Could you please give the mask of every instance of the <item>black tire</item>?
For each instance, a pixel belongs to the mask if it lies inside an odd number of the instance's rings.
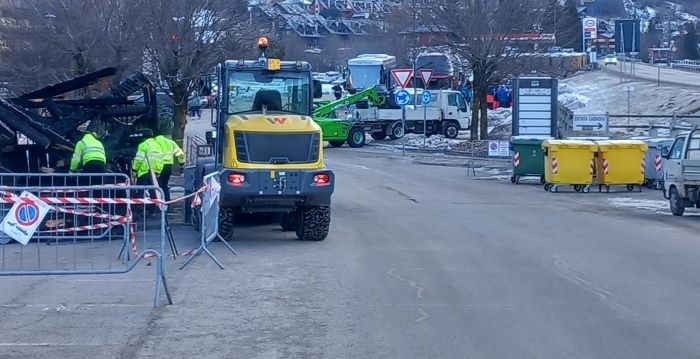
[[[511,183],[515,184],[516,182],[516,178],[515,176],[511,176],[510,179]]]
[[[579,192],[583,189],[583,185],[574,185],[573,187],[575,191],[575,192]]]
[[[634,190],[634,185],[632,185],[628,184],[626,187],[627,190],[631,192],[632,191]]]
[[[335,141],[329,141],[329,142],[332,147],[337,147],[335,148],[342,147],[345,142],[344,140],[339,140]]]
[[[197,206],[197,207],[192,209],[192,218],[191,216],[192,224],[193,228],[197,231],[201,231],[201,206]]]
[[[459,126],[456,122],[451,121],[444,125],[443,130],[443,135],[447,138],[454,139],[458,137],[459,133]]]
[[[219,226],[218,231],[220,236],[226,240],[232,240],[233,236],[235,220],[235,212],[233,208],[229,207],[221,207],[219,210]]]
[[[348,134],[347,142],[350,147],[355,148],[359,148],[365,145],[366,137],[364,129],[355,126],[351,128]]]
[[[401,138],[405,135],[404,130],[402,123],[403,122],[397,121],[392,124],[390,132],[390,135],[389,135],[392,140],[400,139]]]
[[[296,212],[289,212],[291,213],[286,213],[282,215],[282,218],[280,224],[282,231],[295,231],[296,227]]]
[[[384,140],[387,136],[387,135],[384,129],[380,132],[373,132],[371,133],[371,137],[375,140],[379,141]]]
[[[331,211],[330,207],[304,207],[298,209],[297,220],[296,234],[299,240],[310,241],[321,241],[325,240],[328,234],[331,220]]]
[[[544,176],[540,177],[540,182],[541,184],[545,184],[546,182],[546,180]]]
[[[551,187],[552,187],[552,184],[546,183],[545,182],[544,189],[545,191],[549,192]]]
[[[679,196],[677,189],[674,187],[672,187],[669,192],[669,202],[671,211],[674,216],[683,216],[685,209],[684,201]]]
[[[583,185],[582,192],[585,193],[590,193],[591,187],[589,185],[585,185],[584,187]]]

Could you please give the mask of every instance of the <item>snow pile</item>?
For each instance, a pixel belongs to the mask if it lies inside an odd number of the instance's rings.
[[[690,22],[694,22],[692,23],[698,22],[699,18],[697,16],[684,12],[682,12],[677,16],[681,19]]]
[[[500,108],[495,110],[489,110],[488,115],[489,133],[493,139],[503,138],[508,138],[512,132],[512,108]]]
[[[560,104],[571,110],[576,110],[584,108],[591,100],[591,99],[583,95],[572,93],[565,94],[559,95],[558,100]]]
[[[425,138],[425,147],[430,149],[437,150],[450,150],[456,147],[464,141],[453,139],[448,139],[441,135],[434,135],[426,138],[422,135],[418,134],[407,134],[405,137],[406,140],[405,145],[411,147],[423,147],[423,142]],[[402,140],[398,140],[397,144],[401,144]]]
[[[661,200],[638,199],[622,197],[615,197],[613,198],[608,198],[608,203],[612,206],[616,207],[629,208],[633,208],[653,211],[657,213],[668,209],[668,202]]]

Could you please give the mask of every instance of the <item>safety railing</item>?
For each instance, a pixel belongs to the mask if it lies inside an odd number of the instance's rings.
[[[0,185],[0,276],[114,274],[129,273],[142,259],[155,260],[155,290],[153,304],[159,307],[162,287],[169,303],[173,303],[167,286],[164,261],[166,234],[166,205],[158,198],[163,198],[162,190],[154,186],[132,186],[120,176],[111,179],[109,175],[96,181],[107,183],[116,179],[113,184],[87,186],[83,185],[32,186],[18,185]],[[0,183],[11,183],[17,177],[28,179],[28,183],[34,183],[37,179],[28,174],[0,174]],[[67,183],[72,179],[85,176],[71,175],[37,176],[41,179],[49,178],[56,183]],[[96,179],[99,175],[90,175]]]
[[[191,263],[192,260],[200,255],[204,252],[216,263],[219,268],[223,270],[224,266],[208,247],[212,243],[217,240],[221,241],[235,256],[236,252],[219,233],[219,203],[221,187],[219,180],[220,172],[214,172],[204,177],[204,183],[205,187],[201,195],[201,200],[194,201],[194,215],[199,217],[201,225],[200,246],[195,250],[193,255],[181,266],[181,270]]]

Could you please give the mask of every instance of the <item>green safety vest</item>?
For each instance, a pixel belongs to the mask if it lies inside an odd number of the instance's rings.
[[[162,150],[163,154],[163,165],[172,165],[174,162],[174,157],[177,157],[178,163],[182,165],[185,162],[184,153],[180,147],[178,146],[176,142],[164,136],[160,135],[155,138],[155,140],[160,146]]]
[[[76,145],[74,153],[71,160],[70,171],[76,171],[80,165],[84,165],[88,162],[93,161],[98,161],[102,163],[106,163],[106,156],[104,146],[101,141],[96,138],[93,134],[87,132],[83,137]]]
[[[138,147],[137,152],[133,160],[132,169],[136,172],[138,177],[141,177],[149,172],[149,161],[155,174],[161,174],[163,167],[163,152],[159,144],[152,137],[140,143]]]

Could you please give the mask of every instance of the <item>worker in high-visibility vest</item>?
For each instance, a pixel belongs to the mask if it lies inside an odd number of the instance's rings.
[[[184,153],[180,147],[178,146],[176,142],[164,136],[164,134],[159,132],[154,139],[161,147],[163,154],[163,168],[158,179],[159,185],[164,193],[166,202],[170,200],[169,182],[173,167],[175,157],[180,165],[185,165],[185,158]]]
[[[83,173],[106,173],[106,152],[103,144],[95,132],[86,130],[90,122],[86,122],[77,129],[84,133],[82,139],[76,144],[70,165],[70,171],[75,172],[81,167]]]
[[[154,138],[151,130],[146,129],[141,132],[143,139],[139,145],[135,156],[132,163],[132,171],[135,172],[137,180],[135,185],[152,186],[157,186],[157,183],[153,183],[150,170],[152,169],[156,177],[162,172],[163,166],[163,153],[161,148]],[[155,199],[156,195],[155,191],[150,191],[151,198]],[[142,197],[144,193],[137,193],[137,197]],[[147,206],[147,208],[153,209],[152,206]]]

